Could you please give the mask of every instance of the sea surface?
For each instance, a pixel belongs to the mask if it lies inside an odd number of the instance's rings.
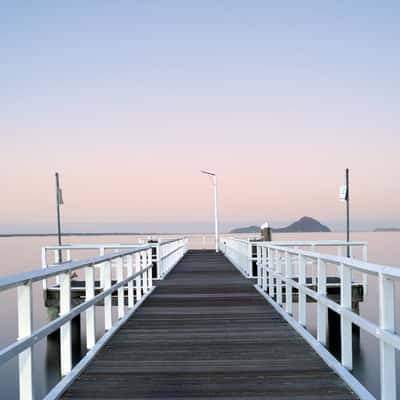
[[[0,238],[0,276],[9,275],[41,268],[41,246],[56,244],[56,237],[35,237],[19,238]],[[353,339],[354,361],[355,366],[353,373],[378,399],[380,390],[379,373],[379,343],[375,338],[361,331],[359,335],[355,334]],[[35,395],[37,399],[41,398],[59,381],[59,343],[57,335],[53,335],[35,344],[33,354],[35,382]],[[400,267],[400,232],[352,232],[352,240],[368,241],[368,258],[370,262]],[[16,289],[0,292],[0,349],[15,341],[17,334],[17,312]],[[8,400],[18,399],[17,359],[13,359],[0,367],[0,398]],[[360,315],[374,322],[379,321],[377,280],[373,277],[369,279],[368,290],[360,307]],[[40,283],[36,283],[33,290],[34,302],[34,329],[38,328],[54,317],[54,310],[48,309],[44,306],[42,287]],[[81,237],[66,237],[64,243],[137,243],[139,239],[146,239],[150,237],[125,236]],[[295,234],[273,234],[273,240],[315,240],[344,239],[344,233],[299,233]],[[74,345],[73,355],[75,363],[85,353],[83,336],[84,324],[82,320],[80,335],[79,323],[73,325]],[[212,235],[199,235],[190,235],[190,248],[213,248],[214,244]],[[315,336],[315,304],[307,304],[307,327]],[[398,306],[399,286],[396,284],[396,327],[399,332],[400,311]],[[97,308],[98,335],[101,335],[102,306]],[[85,258],[96,253],[81,253],[77,258]],[[246,238],[252,235],[243,234],[234,236]],[[397,368],[399,385],[400,387],[400,368]],[[332,351],[337,354],[337,349],[332,343]],[[361,257],[360,252],[355,252],[354,257]],[[400,390],[398,386],[398,396],[400,399]],[[333,249],[324,249],[329,252]]]

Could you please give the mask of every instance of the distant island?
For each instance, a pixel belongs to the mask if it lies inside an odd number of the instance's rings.
[[[376,232],[400,232],[400,228],[377,228],[373,231]]]
[[[322,224],[315,219],[310,217],[304,216],[297,221],[285,227],[281,228],[272,228],[272,232],[277,233],[283,233],[306,232],[331,232],[330,228]],[[260,227],[253,225],[252,226],[237,228],[230,231],[230,233],[260,233]]]

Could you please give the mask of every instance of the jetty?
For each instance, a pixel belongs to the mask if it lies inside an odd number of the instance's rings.
[[[34,399],[32,346],[38,341],[58,331],[60,336],[60,382],[47,393],[46,399],[284,399],[374,399],[373,395],[352,375],[354,326],[376,337],[380,344],[381,399],[388,400],[396,399],[396,376],[395,353],[400,347],[400,338],[394,329],[394,286],[400,275],[399,269],[366,262],[367,246],[364,242],[323,241],[319,242],[272,242],[222,237],[218,244],[218,251],[189,249],[188,238],[160,239],[138,244],[47,246],[42,250],[42,268],[18,275],[0,278],[0,291],[18,289],[18,339],[0,351],[0,364],[18,357],[20,400]],[[32,324],[32,285],[42,281],[44,297],[50,307],[58,307],[59,315],[35,331]],[[367,291],[369,274],[379,279],[380,320],[378,324],[359,315],[356,305]],[[83,320],[87,351],[74,366],[71,354],[71,324],[76,319]],[[316,303],[316,335],[308,329],[308,306],[310,302]],[[340,343],[341,353],[337,359],[329,352],[327,340],[334,334]],[[351,258],[342,256],[347,247],[361,249],[361,256]],[[339,329],[332,328],[329,312],[339,317]],[[320,251],[322,247],[336,250],[334,254]],[[96,310],[102,312],[104,319],[97,321]],[[86,251],[96,252],[86,259],[82,254]],[[52,253],[55,260],[48,261]]]

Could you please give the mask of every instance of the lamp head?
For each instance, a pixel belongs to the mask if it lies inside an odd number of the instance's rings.
[[[214,173],[202,170],[200,171],[203,175],[204,174],[212,176],[216,176],[216,174]]]

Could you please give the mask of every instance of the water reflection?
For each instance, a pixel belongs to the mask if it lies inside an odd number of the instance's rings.
[[[45,359],[46,369],[46,386],[49,391],[61,378],[60,367],[60,331],[58,330],[47,337],[46,344],[46,355]],[[79,362],[83,355],[82,352],[81,329],[81,317],[79,316],[71,320],[71,331],[72,353],[72,364],[74,365]],[[49,322],[58,316],[58,309],[53,307],[48,308]]]

